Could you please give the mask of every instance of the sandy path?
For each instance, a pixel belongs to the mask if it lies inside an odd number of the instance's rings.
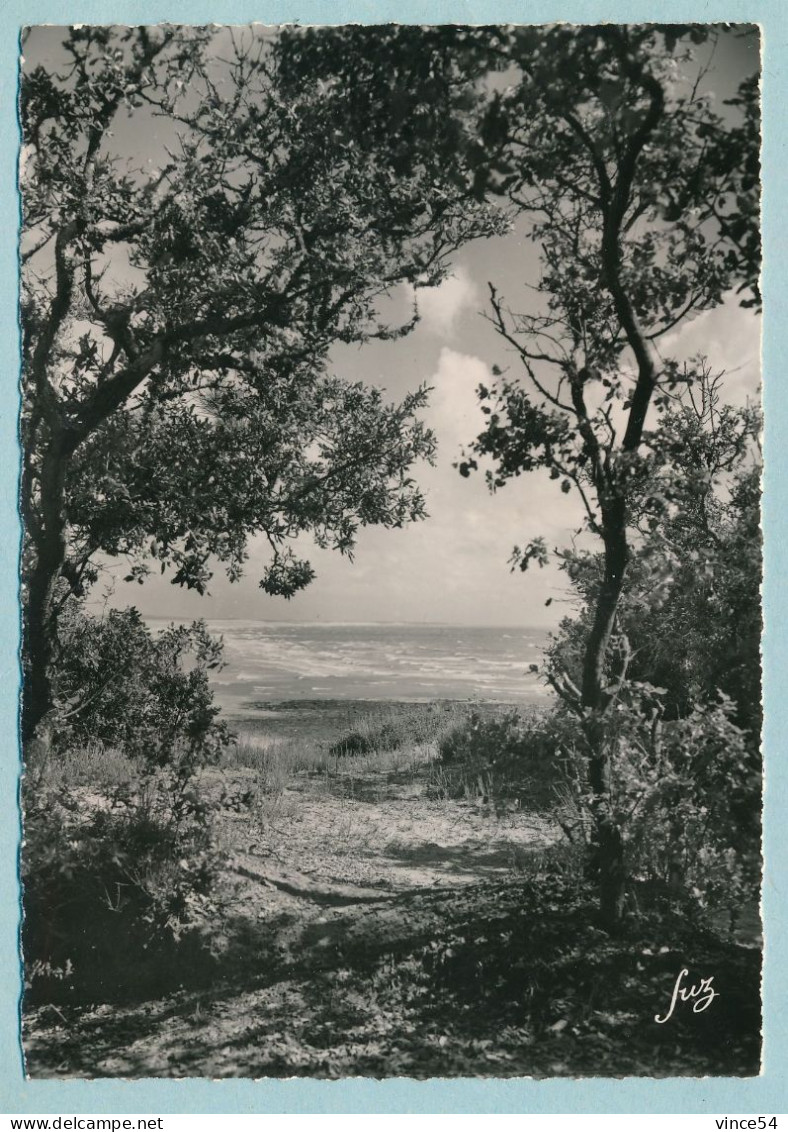
[[[268,1073],[298,1073],[301,1063],[319,1076],[313,1047],[293,1035],[324,1026],[335,1057],[348,1039],[335,1019],[348,1009],[342,986],[349,969],[404,955],[452,931],[485,933],[519,905],[521,882],[530,860],[560,835],[544,818],[516,811],[498,815],[480,800],[428,799],[421,774],[353,773],[352,783],[300,775],[281,793],[255,796],[250,808],[224,811],[218,829],[229,863],[221,885],[220,920],[210,926],[212,942],[221,955],[212,989],[176,990],[155,1001],[113,1006],[37,1008],[27,1016],[25,1042],[31,1076],[252,1076]],[[368,1040],[367,1006],[359,1003],[359,1048],[348,1046],[341,1064],[363,1066]],[[241,793],[254,782],[253,772],[237,769],[217,775],[215,787]],[[386,1073],[396,1072],[396,1022],[388,1020]]]
[[[499,879],[518,874],[536,851],[554,843],[562,836],[554,823],[539,815],[517,811],[496,814],[494,808],[478,800],[432,800],[426,797],[423,782],[403,774],[402,781],[381,782],[382,776],[369,776],[354,785],[353,797],[324,789],[320,783],[305,777],[277,796],[260,800],[251,828],[245,816],[227,822],[225,834],[230,851],[254,858],[273,871],[303,874],[317,882],[378,888],[396,892],[433,886],[463,885],[486,879]]]

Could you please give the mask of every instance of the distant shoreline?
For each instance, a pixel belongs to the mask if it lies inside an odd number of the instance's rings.
[[[142,614],[144,622],[191,623],[195,620],[201,620],[209,624],[237,624],[281,626],[290,626],[300,628],[332,627],[361,628],[365,627],[483,629],[528,631],[547,635],[553,631],[553,627],[505,622],[498,623],[478,622],[410,621],[339,621],[317,620],[300,621],[290,620],[260,619],[249,617],[180,617]]]

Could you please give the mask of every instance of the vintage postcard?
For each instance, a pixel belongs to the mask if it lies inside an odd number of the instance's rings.
[[[522,1112],[539,1081],[597,1089],[596,1111],[630,1078],[633,1111],[693,1110],[698,1084],[734,1099],[769,1088],[768,1012],[782,969],[766,965],[775,897],[764,904],[764,790],[785,781],[764,774],[763,561],[780,500],[769,488],[770,433],[782,413],[761,356],[763,320],[772,316],[764,211],[764,85],[769,33],[759,14],[657,23],[635,4],[572,24],[572,12],[430,22],[428,11],[399,22],[216,16],[118,19],[19,23],[18,241],[20,380],[18,449],[21,891],[17,1098],[47,1083],[105,1082],[136,1082],[152,1098],[172,1080],[222,1084],[303,1080],[317,1097],[324,1082],[453,1082],[485,1081],[491,1091],[516,1082]]]

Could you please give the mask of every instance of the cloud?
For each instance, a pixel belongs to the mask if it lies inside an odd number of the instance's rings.
[[[740,307],[735,298],[728,298],[723,304],[684,323],[660,342],[660,352],[665,356],[684,360],[699,354],[706,357],[714,373],[724,371],[723,384],[723,401],[740,404],[757,397],[761,374],[760,337],[761,326],[759,317],[751,310]]]
[[[441,460],[455,459],[461,445],[467,445],[483,428],[485,421],[476,392],[477,387],[483,383],[489,384],[492,379],[489,367],[480,358],[443,347],[440,352],[436,369],[427,382],[432,388],[428,413],[429,423],[437,435]]]
[[[482,305],[481,294],[477,285],[471,278],[465,267],[460,266],[437,287],[419,289],[409,288],[411,298],[415,299],[421,318],[423,327],[435,334],[449,336],[453,333],[462,314],[466,312],[476,313]]]
[[[490,494],[483,475],[485,467],[493,466],[480,459],[480,471],[463,480],[453,466],[460,454],[484,428],[486,422],[476,392],[479,384],[492,385],[494,379],[488,366],[480,358],[443,347],[435,371],[427,382],[433,389],[426,417],[438,440],[437,468],[420,476],[433,512],[445,509],[451,523],[462,513],[462,526],[466,531],[472,526],[486,528],[485,536],[498,541],[506,531],[506,539],[520,540],[541,534],[560,541],[563,533],[577,527],[581,520],[579,502],[575,497],[562,494],[557,483],[538,471],[513,481],[494,495]]]

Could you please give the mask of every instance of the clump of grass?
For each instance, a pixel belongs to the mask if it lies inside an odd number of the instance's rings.
[[[243,768],[254,771],[257,796],[281,794],[301,775],[320,777],[330,792],[352,796],[369,788],[371,778],[382,791],[381,781],[396,775],[418,775],[438,758],[439,754],[468,723],[467,707],[459,704],[435,702],[422,704],[382,706],[348,722],[346,729],[333,741],[304,738],[284,739],[242,732],[224,755],[223,766],[228,769]],[[454,796],[448,787],[444,797]]]
[[[351,729],[342,734],[328,749],[331,754],[339,756],[353,756],[392,751],[405,748],[410,749],[423,747],[440,742],[445,735],[463,716],[461,708],[454,704],[428,703],[405,706],[399,705],[371,712],[357,720]]]
[[[57,753],[44,744],[31,744],[25,759],[25,772],[28,779],[36,788],[65,789],[88,787],[99,792],[131,782],[138,777],[139,767],[119,749],[107,746],[99,742],[93,742]]]
[[[291,780],[302,771],[311,774],[326,774],[333,761],[320,746],[301,740],[267,741],[239,734],[238,741],[225,753],[223,765],[230,768],[241,767],[253,770],[256,774],[258,790],[262,793],[277,793],[283,791]]]
[[[555,752],[555,741],[539,712],[532,712],[524,715],[512,710],[491,714],[474,710],[447,729],[438,742],[436,758],[430,768],[427,791],[434,798],[480,797],[503,810],[512,805],[522,809],[543,810],[554,806],[556,786],[560,779],[560,769]]]

